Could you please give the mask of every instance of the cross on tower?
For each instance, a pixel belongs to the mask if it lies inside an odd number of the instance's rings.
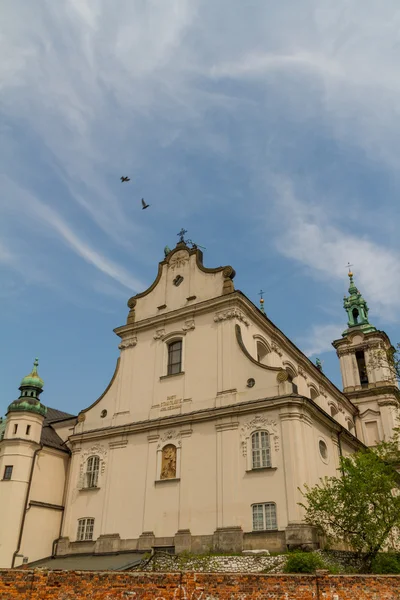
[[[263,296],[264,292],[263,290],[259,290],[261,291],[257,294],[260,295],[260,310],[264,313],[265,313],[264,306],[264,300]]]
[[[350,273],[351,271],[351,267],[353,266],[355,266],[349,263],[346,265],[346,269],[347,267]]]
[[[180,238],[180,240],[178,240],[182,243],[185,243],[184,236],[187,232],[187,230],[183,228],[182,228],[178,234],[177,234]]]

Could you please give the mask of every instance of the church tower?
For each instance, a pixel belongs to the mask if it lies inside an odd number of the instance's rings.
[[[349,295],[344,297],[344,305],[348,318],[347,329],[342,333],[342,338],[333,342],[339,358],[343,384],[343,391],[358,408],[360,412],[361,431],[356,432],[366,445],[373,446],[378,442],[391,437],[395,426],[399,408],[400,394],[395,374],[390,364],[390,356],[394,349],[386,333],[378,330],[369,322],[367,303],[355,285],[353,273],[350,271],[348,275],[350,280]]]
[[[39,376],[37,370],[38,362],[36,358],[31,373],[22,379],[19,389],[20,393],[19,398],[10,404],[8,408],[4,432],[0,442],[0,515],[7,515],[7,520],[3,522],[0,543],[0,566],[5,567],[12,567],[21,562],[18,558],[19,547],[21,542],[21,536],[36,457],[41,448],[40,443],[43,423],[47,409],[39,400],[43,385],[43,381]]]

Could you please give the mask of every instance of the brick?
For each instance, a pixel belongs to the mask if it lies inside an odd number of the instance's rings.
[[[400,576],[380,576],[366,575],[336,576],[323,573],[316,575],[280,575],[213,573],[148,573],[126,572],[88,572],[29,570],[0,570],[0,600],[171,600],[368,600],[400,600]]]

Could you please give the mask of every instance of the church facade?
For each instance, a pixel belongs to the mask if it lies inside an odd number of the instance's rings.
[[[235,551],[266,548],[274,552],[301,545],[318,546],[316,532],[304,523],[299,488],[317,483],[321,477],[336,475],[340,457],[392,436],[400,394],[385,355],[392,345],[386,334],[369,324],[367,305],[350,276],[349,296],[344,299],[349,324],[341,339],[334,341],[343,376],[343,392],[339,389],[247,297],[235,288],[233,267],[205,268],[201,251],[181,240],[172,251],[167,248],[153,285],[128,301],[129,312],[126,324],[114,330],[120,340],[120,354],[112,380],[102,396],[76,416],[46,407],[39,399],[43,386],[35,364],[32,372],[22,380],[19,399],[10,404],[0,435],[0,509],[3,519],[0,546],[0,567],[15,566],[49,556],[137,551],[160,547],[180,552]]]

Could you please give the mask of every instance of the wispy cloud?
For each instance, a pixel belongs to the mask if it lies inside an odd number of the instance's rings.
[[[298,343],[308,357],[317,356],[326,352],[333,350],[332,341],[340,338],[343,330],[344,329],[343,324],[325,324],[323,325],[313,325],[311,329],[306,336],[299,338]]]
[[[385,320],[398,318],[400,287],[400,257],[398,251],[376,242],[365,235],[353,233],[333,225],[329,215],[325,215],[317,203],[301,201],[296,195],[290,182],[281,182],[276,188],[279,199],[279,216],[285,215],[285,229],[276,241],[276,248],[285,256],[295,260],[310,268],[309,274],[313,277],[328,280],[334,279],[343,281],[346,264],[350,262],[356,265],[356,282],[358,286],[373,307],[373,311]]]

